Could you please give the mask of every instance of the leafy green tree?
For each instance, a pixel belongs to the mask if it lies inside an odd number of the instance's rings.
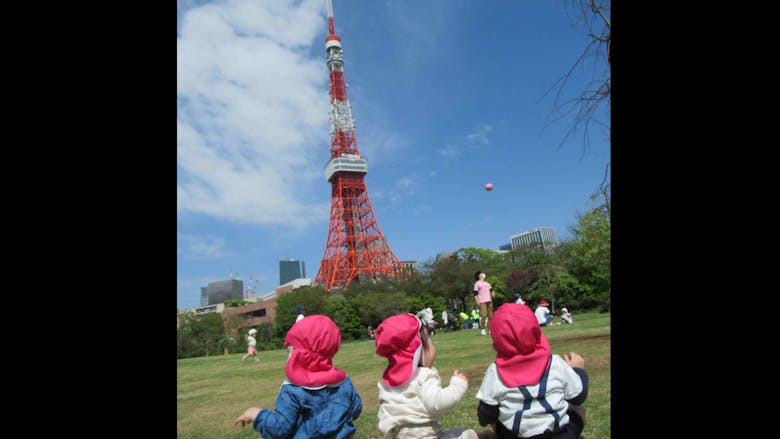
[[[476,265],[475,263],[462,260],[454,253],[453,256],[448,258],[443,258],[424,264],[424,272],[428,278],[426,286],[432,295],[445,299],[446,303],[450,307],[460,310],[469,308],[473,300],[473,277]]]
[[[407,295],[406,298],[406,312],[415,314],[424,309],[430,307],[433,313],[434,320],[438,316],[440,316],[442,311],[446,308],[445,299],[439,296],[435,296],[429,293],[423,293],[415,296]]]
[[[528,271],[522,270],[512,270],[507,276],[504,280],[507,290],[512,292],[512,293],[516,292],[520,293],[522,297],[526,298],[525,287],[527,287],[527,283],[523,280],[529,275]]]
[[[565,254],[566,266],[569,272],[579,280],[580,285],[583,306],[588,307],[600,306],[603,310],[608,310],[610,305],[611,281],[611,226],[608,197],[605,197],[605,202],[578,216],[576,224],[569,229],[574,238],[563,247]],[[599,194],[595,194],[590,198],[595,199]]]
[[[546,250],[540,246],[530,246],[513,251],[512,257],[516,262],[515,270],[506,279],[512,290],[520,292],[527,304],[532,307],[542,299],[551,302],[553,313],[559,308],[558,303],[564,298],[569,307],[575,307],[576,301],[572,300],[578,290],[579,283],[576,278],[567,271],[564,261],[564,254],[560,251],[560,247],[550,250]]]
[[[283,347],[283,338],[277,336],[273,323],[269,322],[264,322],[253,327],[258,331],[254,338],[257,340],[256,350],[269,350],[278,349]]]
[[[457,250],[453,253],[453,257],[457,258],[457,259],[466,263],[474,263],[481,264],[488,263],[494,256],[495,252],[489,249],[478,248],[474,247],[465,247]]]
[[[251,302],[243,299],[228,299],[223,302],[225,307],[226,308],[242,306],[253,302]]]
[[[323,286],[318,285],[316,286],[303,286],[289,292],[283,293],[277,296],[276,305],[276,316],[274,320],[274,326],[279,337],[283,338],[287,332],[295,322],[297,315],[296,309],[300,305],[304,306],[306,311],[306,315],[319,314],[323,314],[325,299],[328,293]]]
[[[217,353],[221,354],[224,346],[222,341],[226,336],[223,319],[221,315],[217,313],[208,313],[201,315],[196,315],[188,314],[181,317],[177,333],[177,358],[184,358],[213,355]]]
[[[348,302],[346,298],[340,293],[331,293],[327,298],[325,302],[325,315],[329,316],[339,328],[342,335],[342,340],[359,339],[366,332],[357,313]]]
[[[472,285],[475,280],[473,278],[473,273],[477,271],[483,271],[488,277],[493,276],[502,277],[510,270],[511,259],[510,255],[489,249],[470,247],[458,249],[452,256],[463,262],[464,268],[468,268],[472,273],[471,279]]]
[[[363,326],[370,325],[374,327],[378,325],[386,318],[392,315],[406,312],[405,294],[401,292],[387,288],[387,285],[378,284],[371,288],[365,287],[361,289],[353,288],[352,284],[348,290],[343,293],[348,302],[357,313]]]
[[[492,289],[495,294],[493,299],[493,303],[494,311],[499,306],[507,301],[510,301],[512,296],[511,293],[508,294],[506,285],[502,278],[498,276],[494,275],[486,276],[486,281],[491,284]]]
[[[225,329],[227,334],[238,339],[242,338],[243,329],[247,327],[247,323],[248,317],[244,314],[235,313],[237,314],[223,315]]]

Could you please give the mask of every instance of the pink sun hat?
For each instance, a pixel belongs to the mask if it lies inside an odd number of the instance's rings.
[[[339,350],[341,339],[341,335],[338,327],[327,315],[310,315],[293,325],[285,337],[285,343],[294,347],[285,367],[285,374],[291,383],[305,387],[322,387],[328,385],[341,383],[346,377],[346,372],[333,366],[332,359]]]
[[[499,377],[507,387],[512,387],[537,384],[545,370],[550,360],[550,348],[545,336],[542,332],[534,312],[527,306],[514,303],[505,303],[497,309],[488,324],[493,341],[493,346],[497,353],[495,361]]]
[[[389,364],[382,376],[383,382],[391,387],[399,386],[409,380],[417,370],[422,348],[422,341],[419,335],[421,327],[421,321],[414,314],[399,314],[387,318],[376,328],[375,336],[376,353],[388,359]]]

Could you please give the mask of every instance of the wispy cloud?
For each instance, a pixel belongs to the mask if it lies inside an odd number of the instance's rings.
[[[486,145],[490,143],[489,135],[493,128],[491,125],[483,124],[477,126],[473,131],[465,135],[460,145],[453,145],[449,144],[437,151],[441,155],[445,157],[454,157],[459,156],[467,150],[480,145]]]
[[[323,184],[323,167],[328,158],[327,149],[321,146],[327,139],[328,125],[327,70],[321,57],[308,58],[310,45],[325,32],[324,2],[318,0],[259,2],[248,0],[235,0],[193,7],[181,13],[181,25],[177,45],[177,155],[178,159],[177,208],[241,222],[303,226],[312,222],[328,220],[329,200],[313,200],[314,186]]]
[[[200,236],[185,234],[178,234],[177,237],[178,242],[177,253],[182,257],[186,259],[212,259],[229,256],[231,255],[225,251],[224,246],[225,240],[214,235]]]
[[[396,203],[401,201],[401,199],[407,196],[413,195],[418,185],[417,181],[412,177],[408,176],[404,176],[399,179],[396,183],[394,187],[389,191],[388,196],[391,202]]]
[[[438,151],[439,154],[446,157],[452,157],[457,156],[462,154],[462,153],[458,148],[451,145],[448,145],[443,148],[439,150]]]
[[[417,215],[431,210],[431,206],[426,204],[423,204],[418,206],[413,209],[413,214]]]
[[[470,145],[477,144],[489,144],[489,139],[488,135],[492,129],[492,126],[484,124],[478,126],[473,132],[466,135],[466,143]]]

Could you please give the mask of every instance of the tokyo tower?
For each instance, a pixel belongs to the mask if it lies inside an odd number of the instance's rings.
[[[325,47],[327,55],[327,64],[330,74],[330,105],[329,114],[331,142],[331,158],[325,168],[326,179],[332,186],[330,222],[328,236],[322,260],[314,283],[324,285],[327,290],[337,288],[346,289],[350,283],[369,279],[373,280],[389,276],[399,278],[404,275],[405,269],[388,244],[379,227],[369,198],[364,179],[368,169],[367,160],[361,156],[358,148],[343,69],[344,64],[340,38],[335,32],[331,0],[327,0],[328,23],[329,33],[325,39]]]

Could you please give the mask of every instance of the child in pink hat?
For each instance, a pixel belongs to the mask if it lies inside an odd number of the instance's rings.
[[[456,369],[453,373],[448,387],[442,388],[439,373],[432,365],[435,359],[436,351],[426,326],[414,314],[399,314],[387,318],[378,326],[375,332],[376,353],[388,359],[388,365],[378,383],[379,393],[378,428],[382,434],[383,439],[422,438],[428,439],[441,438],[477,439],[484,437],[469,429],[452,429],[443,431],[437,420],[447,411],[456,405],[468,388],[468,378]]]
[[[553,354],[534,314],[527,306],[513,303],[505,303],[497,310],[489,323],[496,358],[486,371],[480,388],[476,396],[480,401],[478,407],[478,418],[480,425],[493,425],[498,439],[540,437],[560,439],[578,439],[584,427],[585,411],[580,405],[586,400],[588,391],[588,376],[584,369],[584,358],[573,352],[561,356]]]
[[[249,408],[235,420],[234,425],[240,424],[244,426],[251,423],[254,429],[267,439],[284,438],[302,439],[311,438],[323,438],[338,439],[353,438],[356,431],[353,420],[358,418],[362,410],[362,400],[345,371],[333,367],[332,359],[340,347],[341,335],[337,326],[329,317],[322,315],[311,315],[294,324],[286,335],[285,342],[292,347],[285,369],[287,380],[283,382],[273,411],[254,407]]]

